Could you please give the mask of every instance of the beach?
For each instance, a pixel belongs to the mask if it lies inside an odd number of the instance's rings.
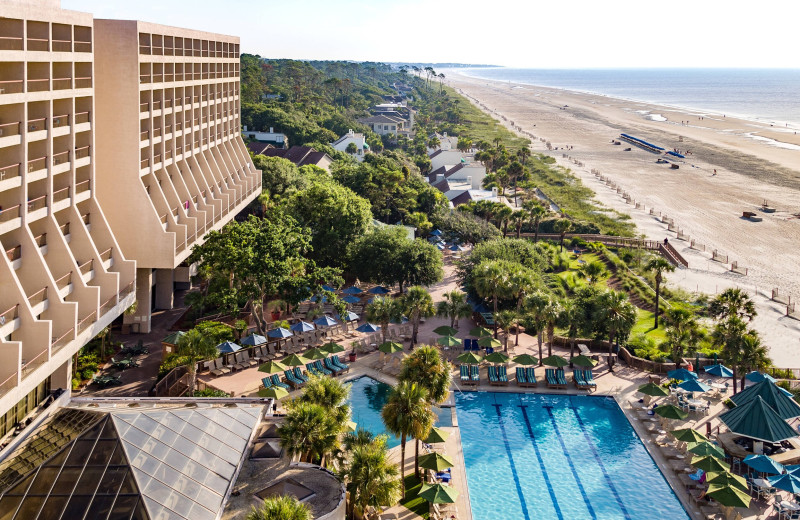
[[[745,289],[755,300],[759,316],[752,322],[764,341],[776,366],[800,369],[800,321],[786,316],[787,305],[770,300],[774,288],[782,297],[800,295],[800,218],[794,215],[800,214],[800,138],[794,131],[720,114],[711,114],[559,89],[486,80],[450,73],[446,82],[512,129],[532,140],[532,151],[551,154],[559,164],[570,169],[595,192],[598,203],[630,216],[647,239],[668,240],[687,259],[689,267],[668,275],[668,283],[688,291],[715,294],[731,286]],[[655,162],[660,156],[622,141],[621,145],[612,144],[622,132],[685,155],[685,159],[674,158],[679,169]],[[706,248],[705,252],[690,248],[690,240],[681,240],[658,219],[659,212],[674,220],[676,231]],[[598,178],[593,170],[615,183],[643,208],[625,202],[620,194]],[[729,258],[726,263],[710,260],[713,249]],[[741,217],[746,210],[764,218],[758,223]],[[777,210],[773,214],[760,211],[764,201]],[[730,271],[734,260],[747,275]]]

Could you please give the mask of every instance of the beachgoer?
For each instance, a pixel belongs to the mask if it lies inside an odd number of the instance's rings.
[[[665,237],[664,241],[664,245],[667,245],[668,243],[668,238]]]
[[[711,176],[716,176],[717,174],[717,172],[715,168],[713,171],[713,175]]]

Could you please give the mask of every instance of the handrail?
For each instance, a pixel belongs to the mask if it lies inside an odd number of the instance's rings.
[[[74,115],[75,124],[87,123],[90,122],[90,114],[89,110],[84,112],[79,112]]]
[[[140,169],[143,169],[149,167],[150,163],[150,159],[148,158],[144,158],[140,163]]]
[[[52,123],[53,128],[61,127],[65,126],[69,126],[69,114],[62,114],[64,115],[52,116],[53,125]],[[64,118],[64,121],[62,122],[61,118]]]
[[[43,247],[47,245],[47,233],[43,233],[33,238],[38,247]]]
[[[133,289],[134,281],[131,281],[125,288],[120,291],[120,299],[124,298],[125,297],[133,291]]]
[[[52,156],[53,160],[53,165],[57,165],[64,164],[69,162],[69,150],[60,152]]]
[[[15,371],[4,380],[0,383],[0,389],[2,389],[6,388],[7,384],[14,379],[16,379],[18,375],[18,371]],[[11,386],[16,386],[16,382],[14,382],[14,385],[8,385]]]
[[[23,90],[24,80],[4,80],[0,82],[0,94],[15,93],[21,93]]]
[[[83,332],[86,328],[89,325],[94,322],[88,322],[88,320],[92,319],[95,315],[95,313],[91,313],[85,317],[81,320],[80,320],[78,324],[78,328],[79,332]]]
[[[38,291],[32,295],[28,297],[28,301],[31,306],[34,306],[46,300],[47,300],[47,291],[48,287],[46,285],[44,288]]]
[[[147,140],[149,139],[149,130],[145,130],[145,131],[140,132],[140,141]]]
[[[39,354],[29,361],[23,364],[21,368],[23,373],[27,370],[29,366],[34,364],[39,358],[46,354],[48,354],[48,350],[45,350]]]
[[[166,213],[160,216],[160,222],[163,224],[167,224],[167,215]]]
[[[70,339],[63,341],[74,332],[74,328],[71,328],[68,330],[58,338],[54,338],[51,342],[51,352],[55,353],[54,352],[61,349],[65,344],[69,342]]]
[[[60,226],[59,228],[62,234],[66,236],[70,233],[70,224],[71,223],[67,222],[66,223]]]
[[[37,210],[46,207],[46,195],[34,199],[28,200],[28,210],[29,212]]]
[[[113,308],[117,303],[117,295],[115,294],[108,299],[100,306],[100,315],[104,314]]]
[[[0,222],[6,222],[11,220],[15,218],[19,218],[20,216],[21,205],[16,205],[5,209],[0,210]]]
[[[149,111],[149,103],[145,102],[146,103],[140,103],[140,112],[145,112]]]
[[[82,214],[81,218],[85,225],[90,225],[90,213],[87,213],[83,215]]]
[[[3,137],[15,135],[20,135],[21,121],[9,123],[0,124],[0,137]]]
[[[19,304],[16,304],[0,314],[0,325],[3,325],[7,323],[11,320],[17,319],[18,317]]]
[[[7,178],[17,177],[21,176],[20,168],[21,164],[17,163],[0,168],[0,180],[4,180]],[[8,175],[12,169],[16,169],[16,175]]]
[[[13,247],[6,250],[5,253],[9,260],[9,261],[13,262],[21,258],[21,245],[17,245]]]
[[[72,48],[72,42],[73,41],[69,40],[51,39],[53,51],[60,52],[71,52]]]
[[[46,168],[46,157],[38,157],[40,158],[33,159],[28,161],[28,174],[38,170]]]
[[[75,77],[75,88],[90,88],[92,85],[92,76],[87,76],[85,77]]]
[[[73,50],[76,52],[92,52],[92,41],[82,41],[74,40]]]
[[[78,193],[82,193],[90,190],[90,180],[86,180],[81,182],[80,182],[75,185],[75,190],[76,194]]]
[[[113,247],[109,247],[109,248],[99,254],[101,261],[106,261],[111,259],[112,257],[113,251]]]
[[[45,130],[47,127],[47,118],[38,118],[36,119],[31,119],[27,121],[27,131],[30,132]],[[38,124],[41,123],[41,126]]]
[[[63,289],[71,283],[71,276],[73,272],[74,271],[71,271],[66,274],[57,280],[55,282],[57,288],[59,289]],[[67,282],[68,283],[61,283],[65,281],[66,278]]]
[[[89,145],[78,148],[75,148],[75,158],[77,159],[87,157],[90,155],[90,148],[92,148]]]
[[[82,264],[78,265],[78,269],[82,274],[86,274],[92,271],[93,267],[93,259],[90,259]]]
[[[53,192],[53,202],[57,202],[68,199],[70,196],[70,187],[66,187]]]
[[[52,85],[54,90],[63,90],[72,88],[72,78],[66,77],[68,78],[52,78]]]

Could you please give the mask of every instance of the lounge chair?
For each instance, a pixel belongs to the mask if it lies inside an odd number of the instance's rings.
[[[497,374],[501,385],[508,385],[509,383],[506,366],[502,366],[497,367]]]
[[[270,377],[273,386],[282,387],[288,390],[290,386],[280,380],[280,376],[277,374],[275,374]]]
[[[231,372],[231,369],[225,366],[223,362],[223,359],[221,357],[214,360],[215,366],[215,371],[219,372],[222,374],[226,374]]]
[[[460,381],[464,384],[470,384],[471,380],[469,372],[469,365],[461,364],[459,368],[460,368]]]
[[[234,360],[233,367],[237,370],[242,370],[250,367],[249,360],[244,362],[243,354],[242,352],[238,352],[233,355]]]
[[[497,374],[497,368],[491,364],[488,368],[488,373],[489,385],[496,386],[501,384],[499,378]]]
[[[535,368],[533,367],[529,367],[525,370],[527,382],[527,386],[532,387],[536,387],[537,385],[537,380],[535,374]]]
[[[272,385],[273,387],[272,382],[269,376],[268,376],[261,379],[262,384],[264,389],[270,388]]]
[[[563,368],[560,368],[555,370],[555,376],[558,383],[560,385],[564,388],[567,388],[568,383],[567,382]]]
[[[302,382],[305,383],[309,380],[308,376],[301,371],[303,370],[299,367],[294,367],[293,372],[296,378]]]
[[[479,368],[478,365],[470,365],[470,374],[471,380],[473,384],[479,384],[480,380]]]
[[[523,387],[527,386],[528,382],[525,373],[525,369],[522,367],[516,367],[516,382],[518,386]]]
[[[345,372],[349,372],[350,368],[348,364],[342,362],[338,356],[331,356],[330,359],[332,363],[343,371]]]
[[[593,378],[592,370],[588,369],[582,371],[583,375],[583,379],[587,387],[591,390],[596,390],[597,386]]]
[[[284,373],[285,380],[295,389],[299,388],[304,385],[304,382],[298,379],[291,370],[285,370]]]
[[[545,378],[547,383],[547,387],[553,389],[566,389],[566,380],[562,383],[558,378],[555,369],[545,369]]]
[[[332,376],[333,372],[324,367],[321,360],[315,360],[314,365],[315,369],[325,375]]]
[[[338,375],[343,372],[343,370],[335,365],[331,360],[330,358],[326,358],[323,360],[323,367],[331,371],[334,375]]]
[[[579,369],[573,369],[573,381],[575,385],[578,389],[586,389],[588,388],[583,371]]]

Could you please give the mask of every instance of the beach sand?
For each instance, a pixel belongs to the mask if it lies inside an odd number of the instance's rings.
[[[668,282],[689,291],[716,293],[730,287],[739,287],[749,292],[756,302],[759,314],[753,325],[760,332],[776,366],[800,369],[800,321],[785,316],[787,306],[770,300],[772,290],[777,288],[781,295],[800,296],[800,218],[793,216],[800,213],[800,138],[793,131],[716,114],[704,114],[627,100],[550,88],[477,79],[450,72],[447,82],[495,117],[532,140],[532,151],[551,154],[559,164],[569,168],[595,191],[597,202],[631,216],[641,234],[656,240],[668,239],[686,258],[690,267],[668,275]],[[610,142],[624,132],[663,147],[692,153],[683,160],[678,159],[679,169],[656,163],[657,155],[623,142],[619,147]],[[669,216],[684,234],[706,246],[707,252],[695,251],[648,212],[652,208]],[[637,209],[590,172],[594,169],[612,180],[647,210]],[[728,255],[728,265],[710,260],[712,249]],[[742,211],[753,211],[763,218],[762,223],[742,219]],[[748,269],[747,276],[730,272],[731,260]],[[764,214],[759,208],[765,200],[778,211]],[[542,137],[557,148],[548,152]]]

